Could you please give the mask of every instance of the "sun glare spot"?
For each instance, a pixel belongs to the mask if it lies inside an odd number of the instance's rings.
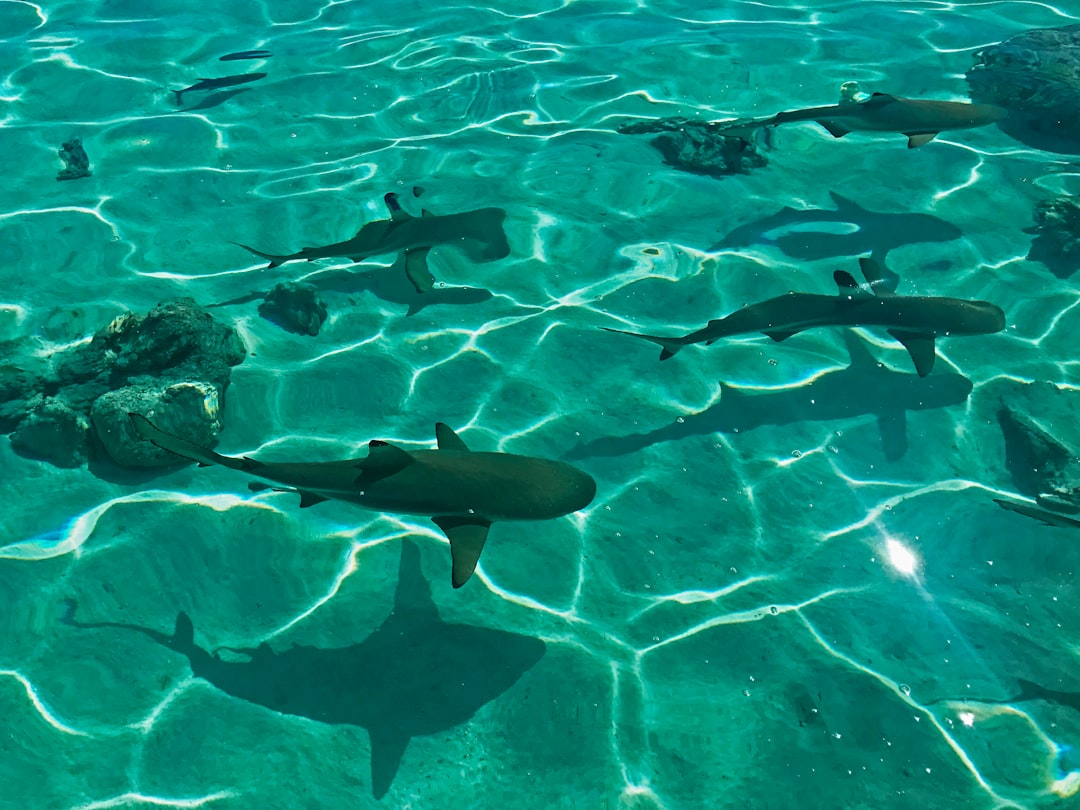
[[[919,565],[919,561],[915,554],[903,544],[894,538],[887,538],[886,543],[886,555],[889,562],[894,569],[901,574],[908,577],[913,577]]]

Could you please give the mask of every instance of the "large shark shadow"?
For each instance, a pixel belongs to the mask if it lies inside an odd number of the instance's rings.
[[[847,368],[820,375],[804,385],[767,393],[747,394],[723,385],[720,400],[702,412],[685,416],[665,427],[645,433],[603,437],[579,444],[566,454],[567,459],[622,455],[665,441],[671,441],[702,434],[742,432],[766,425],[782,425],[798,422],[846,419],[866,414],[877,414],[885,457],[891,461],[901,458],[907,451],[906,412],[943,407],[964,403],[974,387],[966,377],[951,372],[923,378],[909,373],[894,371],[878,363],[861,340],[848,329],[842,334],[852,361]]]
[[[831,190],[829,195],[838,208],[798,210],[787,206],[775,213],[736,228],[711,247],[710,251],[749,246],[759,242],[771,231],[832,223],[853,226],[854,230],[842,233],[826,230],[795,230],[782,233],[771,240],[788,256],[807,261],[874,252],[882,260],[890,250],[907,244],[950,241],[961,237],[963,232],[958,227],[933,215],[922,213],[895,213],[871,211]]]
[[[432,600],[430,587],[421,570],[419,547],[404,540],[394,607],[384,623],[362,642],[346,647],[325,649],[301,644],[278,652],[265,643],[254,649],[228,649],[224,657],[196,647],[191,619],[180,613],[172,636],[140,626],[114,622],[80,622],[73,619],[74,605],[70,603],[66,623],[81,628],[119,628],[138,632],[187,657],[193,674],[232,696],[279,712],[333,725],[344,724],[364,727],[370,734],[372,790],[378,800],[389,790],[411,738],[443,732],[469,720],[479,709],[505,692],[546,653],[544,641],[502,630],[442,622]]]
[[[402,254],[392,265],[358,272],[354,269],[343,268],[329,269],[306,278],[307,282],[313,284],[322,292],[331,292],[352,295],[369,292],[382,301],[407,306],[406,317],[415,315],[427,306],[438,305],[464,305],[477,304],[490,300],[493,296],[491,291],[482,287],[436,285],[423,293],[417,291],[402,269],[406,258]],[[261,300],[268,294],[265,290],[252,292],[236,298],[207,305],[211,307],[231,306]]]

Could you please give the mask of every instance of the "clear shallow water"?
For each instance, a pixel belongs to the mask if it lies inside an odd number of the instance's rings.
[[[293,495],[249,494],[241,474],[186,466],[141,483],[120,483],[22,458],[1,441],[0,699],[8,730],[0,739],[0,807],[430,807],[1066,807],[1076,800],[1079,768],[1077,536],[998,509],[990,498],[1013,493],[996,412],[1001,384],[1024,379],[1074,386],[1075,285],[1026,260],[1033,203],[1078,188],[1072,159],[1024,147],[993,127],[952,133],[911,151],[900,136],[831,138],[813,124],[778,129],[768,168],[720,181],[666,167],[646,139],[613,132],[625,120],[667,116],[744,117],[833,102],[842,81],[903,95],[962,99],[972,51],[1026,29],[1080,21],[1049,5],[867,2],[799,5],[579,2],[478,7],[413,3],[208,7],[0,2],[6,180],[0,199],[2,337],[77,341],[117,316],[181,294],[218,305],[297,277],[320,281],[331,316],[317,337],[291,335],[258,316],[253,301],[210,310],[238,328],[252,354],[232,372],[219,451],[279,458],[356,456],[371,438],[430,448],[436,420],[452,424],[473,447],[572,459],[598,480],[598,497],[585,512],[553,522],[495,525],[477,577],[452,592],[447,544],[431,523],[329,503],[300,512]],[[902,292],[995,300],[1008,314],[1004,334],[941,341],[934,374],[919,380],[902,348],[878,330],[807,332],[778,345],[754,336],[687,350],[660,365],[653,346],[597,330],[601,324],[674,335],[786,290],[831,293],[833,269],[856,270],[863,243],[801,240],[797,231],[846,232],[843,223],[754,227],[784,207],[836,209],[834,194],[874,212],[929,214],[960,229],[959,237],[904,242],[888,254]],[[384,213],[385,192],[398,190],[411,213],[505,207],[512,255],[476,265],[454,250],[433,250],[430,267],[442,284],[489,289],[487,300],[430,304],[408,318],[409,292],[382,270],[393,257],[264,268],[229,240],[280,253],[343,239]],[[259,69],[270,75],[204,110],[195,92],[178,108],[171,91],[213,76]],[[57,184],[54,149],[77,133],[92,160],[92,178]],[[890,565],[890,537],[918,556],[914,578]],[[268,47],[266,63],[218,63],[221,53]],[[878,234],[933,230],[885,218]],[[1018,700],[1021,680],[1059,692]],[[179,613],[193,624],[191,645],[180,644]]]

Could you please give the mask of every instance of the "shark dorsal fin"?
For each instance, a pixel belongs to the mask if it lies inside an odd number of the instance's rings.
[[[901,343],[907,350],[915,365],[919,377],[925,377],[931,372],[936,358],[935,339],[933,335],[924,333],[908,332],[896,329],[888,329],[888,333]]]
[[[386,477],[400,471],[414,462],[413,457],[406,451],[396,446],[380,440],[373,440],[368,444],[369,450],[368,456],[359,462],[357,466],[363,469],[363,473],[357,483]]]
[[[898,100],[895,96],[886,93],[874,92],[869,99],[862,103],[865,105],[869,105],[874,106],[888,103]]]
[[[469,452],[469,449],[465,442],[445,423],[439,422],[435,428],[438,446],[440,450],[453,450],[463,452]]]
[[[853,213],[857,211],[861,213],[867,211],[863,207],[853,200],[842,195],[834,191],[830,190],[829,195],[836,207],[837,212]]]
[[[402,222],[415,218],[403,209],[398,201],[398,194],[394,192],[388,192],[384,197],[384,201],[388,209],[392,221],[397,222]]]
[[[490,522],[477,517],[445,516],[436,516],[432,519],[446,535],[450,541],[452,556],[452,586],[459,589],[471,576],[475,569],[487,538]]]
[[[185,612],[180,612],[177,617],[173,634],[171,640],[174,649],[186,649],[194,646],[194,630],[192,622],[189,616]]]

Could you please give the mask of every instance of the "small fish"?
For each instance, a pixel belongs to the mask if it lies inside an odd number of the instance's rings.
[[[273,55],[269,50],[251,50],[232,53],[219,57],[219,61],[231,61],[251,59],[260,59],[269,58]]]
[[[265,78],[268,74],[264,72],[249,73],[217,78],[203,78],[194,85],[180,90],[175,90],[177,105],[181,105],[183,94],[194,91],[201,92],[239,85]]]

